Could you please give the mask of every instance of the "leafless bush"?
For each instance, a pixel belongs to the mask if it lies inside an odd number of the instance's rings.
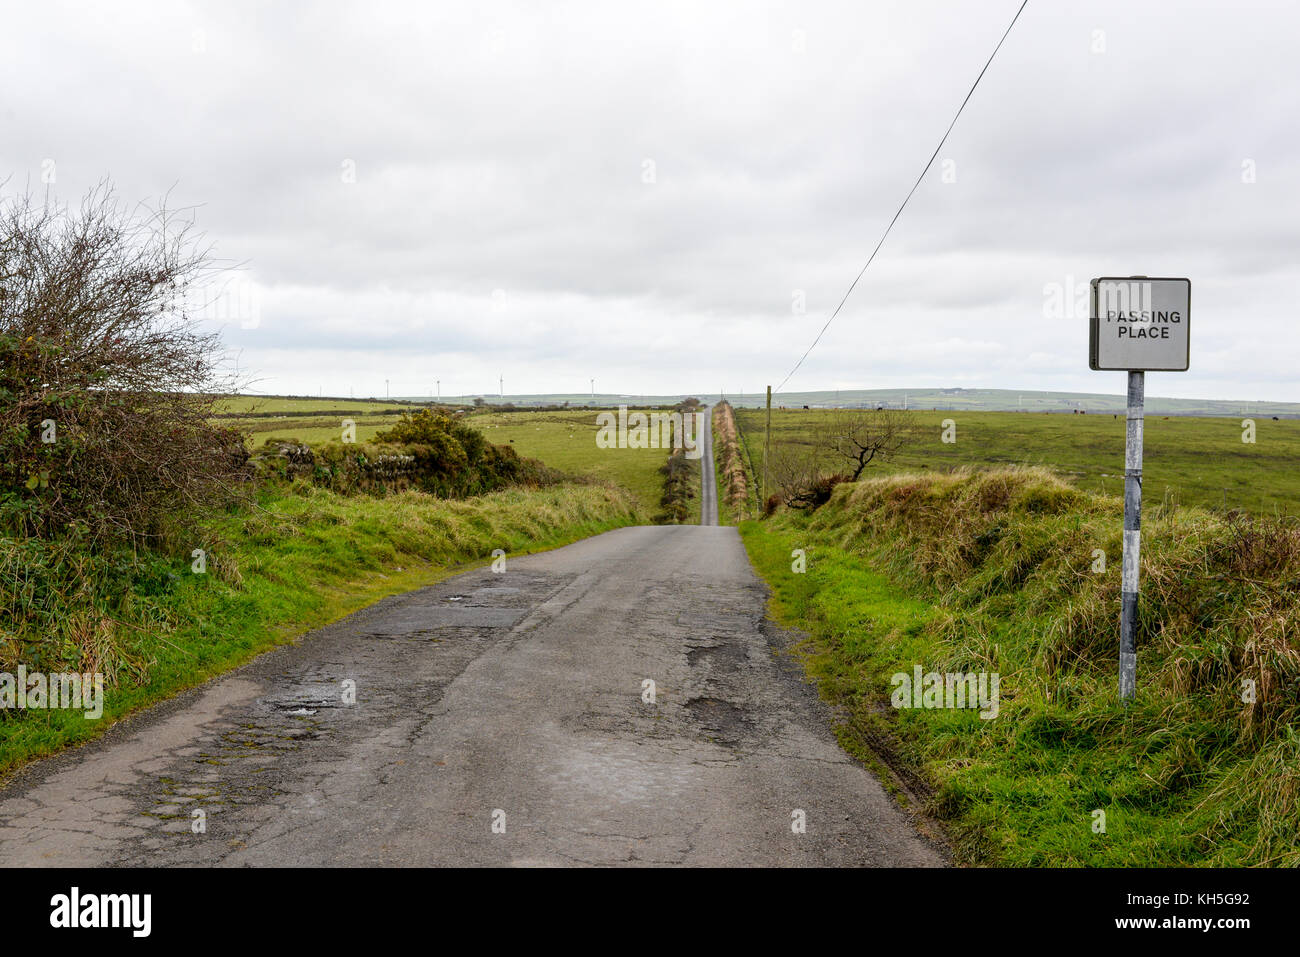
[[[815,444],[846,465],[850,481],[857,481],[868,465],[875,461],[888,459],[913,440],[917,432],[917,427],[912,413],[906,410],[882,409],[852,409],[838,410],[830,414],[816,430]]]
[[[99,186],[75,210],[23,196],[0,206],[0,526],[18,534],[54,537],[74,531],[95,540],[138,540],[158,534],[167,520],[226,501],[244,473],[247,457],[239,434],[209,424],[214,402],[233,385],[220,371],[219,341],[190,314],[187,301],[216,271],[206,249],[200,248],[191,230],[166,210],[129,211],[106,184]]]
[[[769,468],[780,502],[790,509],[815,509],[828,501],[835,485],[849,479],[843,474],[825,475],[819,466],[816,452],[808,446],[791,443],[780,445],[773,449]]]

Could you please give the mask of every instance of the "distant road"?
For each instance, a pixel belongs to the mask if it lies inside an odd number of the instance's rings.
[[[714,458],[712,444],[712,407],[704,407],[704,427],[700,441],[702,450],[701,463],[702,486],[701,491],[701,525],[710,526],[718,526],[718,514],[717,489],[714,473]]]
[[[775,653],[788,639],[765,622],[765,588],[754,576],[735,528],[694,526],[623,528],[552,552],[508,560],[504,574],[475,570],[426,589],[392,597],[117,726],[95,743],[28,767],[0,790],[0,865],[919,865],[941,865],[944,857],[916,833],[874,778],[836,745],[825,709],[793,660]],[[355,703],[342,698],[347,682],[355,685]],[[194,810],[203,811],[204,830],[196,834]]]

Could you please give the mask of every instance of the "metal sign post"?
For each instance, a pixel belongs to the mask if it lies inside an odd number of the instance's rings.
[[[1189,366],[1190,281],[1184,278],[1162,279],[1137,277],[1092,279],[1089,348],[1091,369],[1128,371],[1126,428],[1121,611],[1119,659],[1119,697],[1127,703],[1136,691],[1136,638],[1140,575],[1140,543],[1145,370],[1186,371]]]
[[[1145,371],[1129,371],[1128,376],[1127,399],[1122,570],[1121,626],[1119,660],[1119,695],[1122,700],[1132,699],[1136,686],[1136,645],[1135,641],[1139,590],[1140,541]]]

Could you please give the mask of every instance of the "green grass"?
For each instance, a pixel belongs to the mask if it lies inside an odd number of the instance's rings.
[[[589,410],[498,412],[475,413],[467,419],[469,424],[481,430],[488,440],[499,445],[511,444],[520,455],[541,459],[549,466],[570,474],[614,483],[632,492],[649,515],[656,514],[664,489],[664,478],[658,471],[666,463],[668,451],[663,449],[599,448],[596,444],[596,418],[600,411],[618,410]]]
[[[242,431],[250,448],[259,448],[270,439],[289,440],[312,445],[341,440],[344,419],[355,424],[356,441],[369,442],[379,432],[390,427],[398,421],[402,412],[420,408],[420,404],[376,400],[327,398],[237,396],[218,402],[219,423]]]
[[[714,482],[716,491],[719,525],[727,526],[737,524],[740,517],[737,513],[738,509],[732,506],[728,500],[723,471],[723,451],[715,440],[713,448],[714,466]]]
[[[30,628],[0,635],[0,670],[13,673],[19,660],[33,670],[97,670],[108,673],[104,718],[91,722],[78,711],[0,712],[0,772],[101,733],[121,717],[236,666],[262,652],[392,594],[420,587],[486,560],[497,547],[513,555],[554,547],[619,526],[647,521],[645,513],[631,494],[608,485],[557,486],[539,491],[512,490],[462,501],[441,500],[417,492],[345,498],[310,486],[291,492],[262,491],[256,508],[242,508],[195,530],[194,541],[175,543],[172,559],[146,555],[128,591],[56,602],[50,610],[51,631]],[[0,539],[0,609],[7,628],[17,628],[15,581],[30,575],[31,564],[14,543]],[[208,551],[208,573],[192,574],[190,552],[196,546]]]
[[[1245,509],[1257,513],[1295,513],[1300,502],[1300,420],[1256,418],[1255,443],[1242,443],[1241,418],[1146,417],[1144,453],[1144,496],[1147,503],[1157,503],[1170,494],[1181,504]],[[890,463],[869,465],[869,477],[923,469],[947,470],[960,466],[1044,465],[1052,468],[1077,487],[1107,494],[1123,494],[1125,416],[993,412],[916,412],[921,437]],[[773,411],[772,445],[810,443],[809,429],[832,413],[786,409]],[[764,410],[738,409],[736,415],[754,459],[755,471],[762,470]],[[956,423],[956,443],[941,442],[942,422],[948,418]],[[828,470],[833,470],[831,459],[824,460]]]
[[[1162,507],[1151,511],[1143,537],[1143,602],[1139,629],[1138,696],[1127,708],[1118,703],[1116,686],[1121,502],[1073,489],[1041,468],[945,475],[902,475],[839,487],[830,503],[812,515],[779,512],[772,520],[742,522],[741,532],[754,565],[772,587],[774,617],[807,633],[799,652],[826,697],[841,707],[840,736],[846,747],[908,782],[915,778],[931,812],[945,821],[958,860],[972,863],[1031,866],[1300,865],[1300,738],[1294,730],[1300,707],[1300,530],[1288,523],[1249,524],[1191,508]],[[970,710],[900,710],[890,707],[891,676],[920,665],[927,671],[1000,673],[1000,714],[987,722]],[[793,573],[790,553],[806,550],[807,572]],[[1259,688],[1255,704],[1241,700],[1247,677]],[[1091,570],[1097,547],[1108,556],[1105,573]],[[1106,833],[1093,832],[1094,810],[1106,812]]]
[[[355,427],[355,438],[358,443],[372,441],[376,434],[391,427],[399,421],[401,415],[397,413],[367,415],[359,412],[347,412],[334,416],[291,417],[280,415],[231,418],[221,423],[243,431],[249,448],[257,449],[272,439],[305,443],[313,446],[342,440],[344,419],[350,420]]]

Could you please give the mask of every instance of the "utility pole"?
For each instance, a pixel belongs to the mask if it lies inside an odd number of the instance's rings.
[[[770,449],[771,415],[772,393],[770,384],[767,388],[766,403],[766,418],[763,466],[760,507],[765,508],[767,499],[768,465]]]

